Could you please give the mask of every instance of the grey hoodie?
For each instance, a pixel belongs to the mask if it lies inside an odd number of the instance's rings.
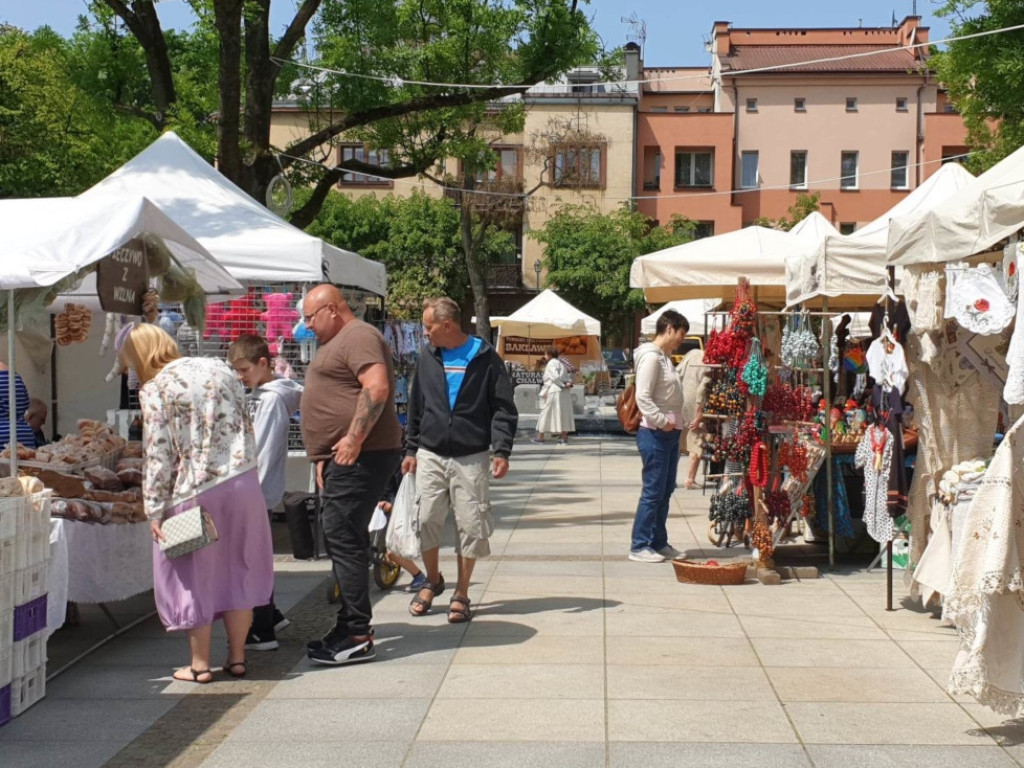
[[[286,463],[289,427],[292,414],[298,409],[303,389],[302,385],[292,380],[279,377],[251,391],[247,398],[249,412],[254,424],[260,485],[268,510],[278,505],[282,500],[286,485]]]
[[[662,429],[670,423],[669,414],[675,414],[676,428],[681,430],[685,425],[681,423],[684,400],[682,387],[671,360],[657,345],[648,341],[635,349],[634,356],[636,376],[635,387],[636,403],[644,419],[644,425],[654,429]]]

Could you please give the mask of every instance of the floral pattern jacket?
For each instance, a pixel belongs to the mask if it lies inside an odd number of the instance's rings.
[[[189,500],[199,493],[255,467],[257,457],[253,428],[245,403],[244,389],[234,372],[221,360],[209,358],[181,358],[166,365],[162,371],[140,389],[139,395],[144,427],[144,447],[143,496],[146,514],[151,519],[161,518],[170,508]]]

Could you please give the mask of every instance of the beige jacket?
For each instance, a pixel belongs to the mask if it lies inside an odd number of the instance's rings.
[[[684,404],[683,390],[670,358],[653,343],[644,343],[635,350],[634,355],[636,374],[636,403],[648,427],[662,429],[673,420],[676,427],[681,429],[686,425],[680,422]]]

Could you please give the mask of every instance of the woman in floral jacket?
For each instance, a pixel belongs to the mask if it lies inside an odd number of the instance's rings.
[[[246,675],[244,642],[252,620],[252,607],[268,603],[273,585],[273,559],[269,523],[258,479],[253,429],[245,405],[244,391],[234,372],[221,359],[181,357],[174,339],[155,325],[142,324],[129,332],[119,353],[124,363],[134,369],[142,385],[139,395],[144,427],[143,495],[154,538],[154,591],[159,614],[167,630],[186,630],[191,652],[191,666],[175,670],[175,679],[204,684],[213,680],[210,659],[212,622],[224,619],[229,645],[224,671],[237,678]],[[211,515],[220,539],[209,546],[174,559],[166,558],[157,543],[163,539],[162,520],[199,505]]]

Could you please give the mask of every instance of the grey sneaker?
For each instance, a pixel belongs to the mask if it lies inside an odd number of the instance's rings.
[[[682,557],[683,553],[676,549],[670,545],[666,545],[666,546],[657,550],[657,553],[661,555],[666,559],[670,560]]]
[[[632,561],[647,563],[659,563],[664,562],[666,558],[661,554],[648,547],[639,550],[631,551],[627,558]]]

